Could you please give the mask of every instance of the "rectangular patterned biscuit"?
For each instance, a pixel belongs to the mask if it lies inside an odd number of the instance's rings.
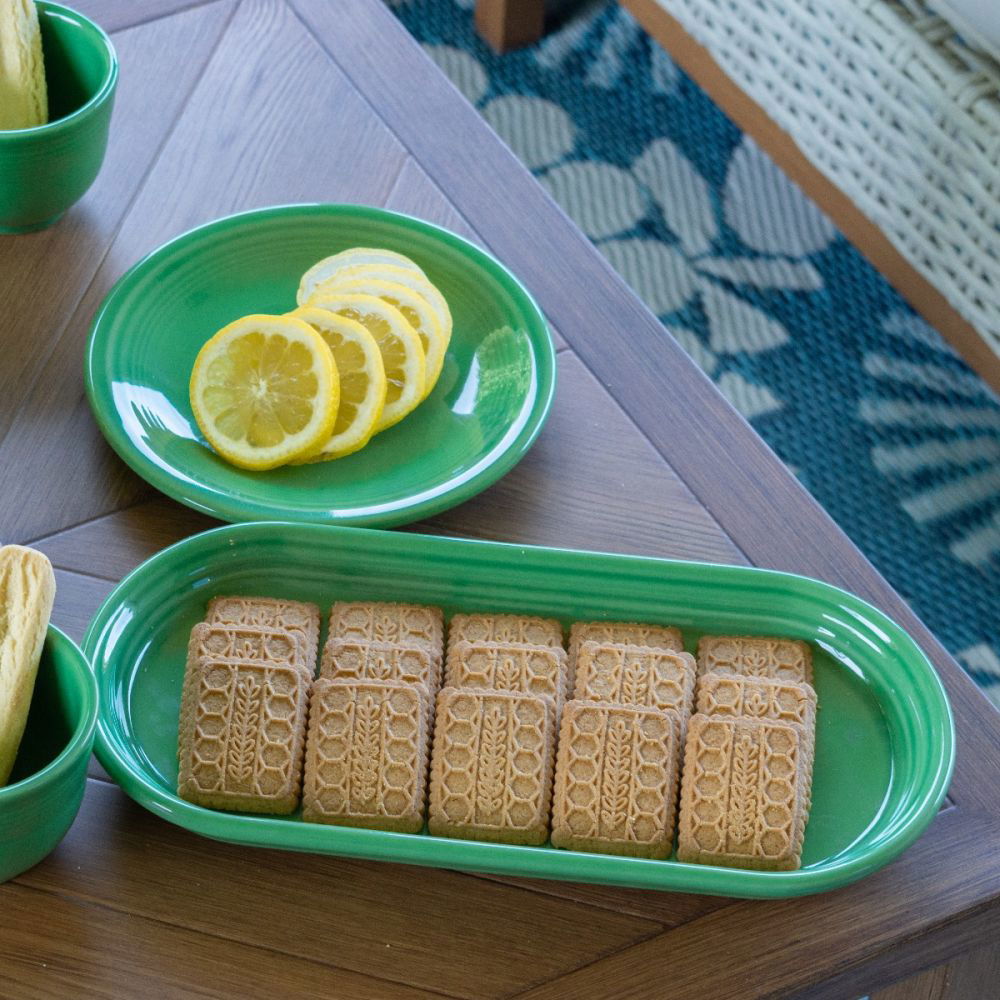
[[[709,673],[699,679],[697,695],[697,711],[703,715],[742,716],[800,724],[809,735],[814,731],[817,705],[816,695],[811,686],[767,678]]]
[[[423,686],[430,705],[440,685],[441,664],[440,655],[434,655],[426,647],[418,646],[405,647],[399,645],[355,639],[346,639],[331,634],[324,648],[321,660],[320,676],[333,679],[390,681]]]
[[[675,712],[685,722],[692,710],[695,678],[695,660],[690,654],[649,647],[615,644],[605,644],[588,641],[581,644],[578,655],[574,697],[581,700],[650,707]]]
[[[548,836],[556,731],[554,703],[551,699],[517,692],[465,690],[447,687],[438,695],[430,780],[429,830],[433,835],[519,844],[542,845]]]
[[[519,644],[473,643],[464,641],[451,644],[446,668],[445,685],[452,687],[517,691],[549,697],[554,700],[558,712],[567,696],[568,678],[565,652],[560,648]]]
[[[293,666],[306,670],[311,678],[313,664],[307,664],[305,639],[300,632],[293,632],[287,629],[244,625],[220,625],[201,622],[193,627],[189,641],[187,662],[193,664],[202,658],[244,660]]]
[[[289,814],[298,806],[310,682],[301,669],[286,665],[203,659],[196,665],[181,712],[178,742],[179,771],[178,793],[182,799],[211,808],[277,814]]]
[[[658,859],[667,858],[672,850],[679,766],[676,714],[647,707],[614,705],[574,700],[565,706],[561,725],[553,802],[552,846],[576,850]]]
[[[331,607],[329,636],[409,647],[421,646],[440,659],[443,651],[443,616],[440,608],[413,604],[381,602],[337,602]]]
[[[715,673],[762,677],[811,685],[813,679],[811,649],[805,641],[777,638],[733,636],[704,636],[699,640],[697,659],[699,675],[711,672]]]
[[[695,715],[689,722],[686,742],[680,804],[678,860],[761,870],[793,870],[800,867],[804,831],[808,817],[812,771],[812,743],[799,725],[754,718]]]
[[[282,628],[302,635],[305,643],[305,656],[310,676],[314,673],[318,649],[320,615],[318,606],[310,603],[263,597],[222,597],[215,598],[209,602],[206,620],[210,624],[247,625],[272,628]]]
[[[306,672],[308,679],[312,678],[312,665],[306,665],[305,642],[301,634],[282,629],[275,629],[257,626],[227,625],[214,625],[202,622],[193,627],[189,640],[181,700],[182,712],[189,709],[193,695],[192,687],[198,664],[204,659],[227,660],[293,666]]]
[[[571,625],[569,643],[569,657],[571,674],[575,675],[577,661],[581,644],[590,641],[605,644],[624,644],[658,648],[676,652],[684,651],[681,633],[676,627],[627,622],[595,622],[577,622]]]
[[[563,648],[563,638],[561,625],[557,620],[525,615],[481,613],[468,614],[455,614],[449,623],[448,642],[449,654],[452,647],[460,642],[518,644]]]
[[[333,680],[322,677],[315,682],[311,699],[303,794],[303,817],[305,821],[415,833],[423,827],[429,739],[428,695],[421,687],[397,682]]]

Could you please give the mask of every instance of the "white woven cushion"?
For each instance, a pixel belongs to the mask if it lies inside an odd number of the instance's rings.
[[[931,0],[933,9],[952,24],[968,44],[977,46],[990,54],[1000,62],[1000,0]]]

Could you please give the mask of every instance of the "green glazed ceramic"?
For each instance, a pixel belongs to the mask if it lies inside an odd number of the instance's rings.
[[[888,863],[917,838],[934,816],[948,787],[954,760],[954,730],[947,698],[933,668],[910,637],[884,614],[852,595],[816,580],[761,570],[313,525],[260,523],[219,528],[180,542],[141,565],[112,592],[89,626],[83,645],[98,674],[102,705],[97,742],[98,758],[129,795],[161,817],[204,835],[243,844],[524,876],[747,897],[785,897],[828,890],[851,882]],[[555,616],[567,627],[573,620],[606,618],[678,625],[690,650],[703,632],[775,634],[806,639],[812,644],[819,708],[812,807],[804,842],[804,868],[793,872],[763,872],[439,838],[303,823],[297,815],[287,818],[242,815],[199,808],[176,797],[176,736],[181,683],[190,628],[204,616],[207,600],[219,594],[269,595],[316,601],[324,608],[337,599],[369,599],[437,604],[450,613],[489,610]]]
[[[548,414],[555,388],[555,352],[544,318],[522,285],[493,258],[460,237],[423,221],[371,207],[352,205],[294,205],[258,210],[215,221],[166,243],[132,268],[113,288],[94,319],[85,361],[86,389],[99,426],[117,453],[141,476],[163,492],[192,507],[229,521],[280,519],[360,525],[395,525],[427,516],[470,498],[508,471],[529,449]],[[222,326],[247,313],[282,313],[293,309],[300,275],[319,259],[353,246],[389,248],[414,258],[444,294],[454,318],[454,330],[440,379],[430,396],[400,423],[376,436],[362,451],[336,461],[257,472],[236,469],[215,454],[203,440],[190,408],[188,382],[199,348]]]
[[[50,625],[39,668],[26,727],[9,782],[0,789],[0,883],[32,867],[54,849],[70,827],[78,811],[85,790],[87,766],[93,745],[98,711],[97,683],[79,648],[59,630]]]
[[[118,61],[110,39],[97,25],[73,9],[43,0],[37,1],[49,99],[49,123],[38,127],[16,130],[0,130],[0,233],[28,232],[50,225],[84,195],[98,174],[105,154],[118,74]]]

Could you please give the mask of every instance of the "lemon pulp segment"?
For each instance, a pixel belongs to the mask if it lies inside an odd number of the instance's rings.
[[[250,469],[269,469],[313,452],[329,438],[337,416],[339,400],[339,379],[332,355],[323,338],[308,324],[295,318],[255,314],[241,318],[221,329],[203,346],[195,362],[190,383],[191,404],[197,423],[213,448],[233,464]]]

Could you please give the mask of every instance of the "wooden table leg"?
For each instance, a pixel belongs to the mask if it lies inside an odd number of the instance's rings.
[[[535,42],[542,36],[544,21],[544,0],[477,0],[475,12],[475,23],[480,34],[497,52],[503,52]]]

